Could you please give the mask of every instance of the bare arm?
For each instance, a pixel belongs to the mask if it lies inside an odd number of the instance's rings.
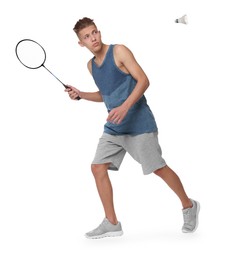
[[[68,93],[71,99],[76,100],[78,96],[79,97],[82,99],[95,102],[103,102],[102,97],[99,91],[95,92],[84,92],[80,91],[74,87],[69,85],[66,85],[69,87],[65,89],[65,92],[69,92]]]
[[[141,98],[146,90],[149,86],[150,84],[148,79],[145,73],[138,63],[137,62],[131,51],[126,47],[122,45],[117,45],[115,49],[115,54],[116,62],[119,67],[126,72],[130,73],[133,78],[137,81],[137,83],[133,91],[124,103],[123,105],[127,107],[129,109]]]
[[[137,82],[137,83],[134,89],[130,95],[122,105],[118,107],[111,110],[107,119],[109,121],[117,124],[121,123],[124,118],[131,107],[141,98],[148,87],[150,83],[146,75],[140,66],[137,62],[132,53],[128,48],[122,45],[117,45],[116,47],[115,45],[115,50],[114,54],[116,65],[123,71],[132,75],[132,76]]]

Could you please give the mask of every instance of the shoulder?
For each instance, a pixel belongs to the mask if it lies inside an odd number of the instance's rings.
[[[122,53],[126,52],[130,52],[130,51],[127,46],[126,46],[122,44],[115,44],[114,47],[114,52],[119,54]]]
[[[133,56],[133,54],[130,49],[126,46],[122,44],[116,44],[114,47],[114,53],[115,57],[119,58],[117,59],[122,59],[122,60],[127,58]]]

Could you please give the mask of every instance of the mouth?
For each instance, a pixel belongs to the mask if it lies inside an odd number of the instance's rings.
[[[96,47],[100,44],[97,42],[95,43],[91,46]]]

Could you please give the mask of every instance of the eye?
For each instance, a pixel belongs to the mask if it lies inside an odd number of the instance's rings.
[[[84,38],[85,40],[89,38],[89,35],[85,35]]]

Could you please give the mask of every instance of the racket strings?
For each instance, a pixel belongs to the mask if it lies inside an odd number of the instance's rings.
[[[29,68],[34,69],[41,67],[44,63],[46,58],[46,54],[42,46],[35,42],[36,41],[28,40],[24,40],[20,42],[19,42],[16,49],[16,53],[18,58],[23,65]]]

